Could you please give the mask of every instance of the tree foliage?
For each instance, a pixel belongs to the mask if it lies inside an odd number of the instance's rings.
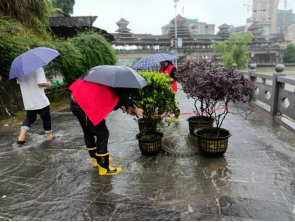
[[[69,15],[72,14],[73,14],[73,9],[75,4],[75,0],[53,0],[52,2],[54,7],[57,8],[61,9],[64,13]]]
[[[295,45],[293,44],[289,44],[286,49],[284,53],[284,62],[287,63],[295,63]]]
[[[42,38],[50,38],[50,36],[47,29],[48,19],[53,9],[51,0],[0,0],[0,10],[1,20],[4,17],[8,17],[10,20],[13,19],[22,23],[25,29],[28,29],[38,35]]]
[[[10,17],[20,21],[26,25],[30,25],[34,24],[36,19],[37,19],[43,23],[47,23],[48,22],[48,18],[50,14],[51,2],[51,0],[0,0],[0,10],[2,14],[2,15],[7,16],[11,16]]]
[[[69,40],[82,54],[83,56],[83,66],[88,70],[96,66],[103,65],[115,65],[117,62],[117,60],[114,49],[111,46],[105,39],[104,37],[96,33],[83,33],[76,37]]]
[[[61,63],[63,72],[68,83],[72,82],[85,72],[91,68],[98,65],[112,65],[116,64],[116,57],[113,49],[107,41],[100,34],[83,34],[70,40],[44,39],[40,38],[31,30],[23,26],[20,22],[6,18],[0,18],[0,72],[4,77],[5,79],[8,78],[9,71],[13,60],[18,56],[28,50],[37,47],[47,47],[55,49],[59,51],[61,55],[57,58]]]
[[[245,32],[239,32],[229,37],[228,40],[222,41],[212,41],[213,43],[213,48],[217,53],[221,55],[221,59],[224,64],[225,67],[230,67],[233,63],[237,63],[238,69],[242,69],[247,67],[247,64],[249,60],[249,53],[248,44],[252,41],[253,35],[253,34],[249,32],[243,33]]]

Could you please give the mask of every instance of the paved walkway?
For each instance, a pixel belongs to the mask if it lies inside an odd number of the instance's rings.
[[[231,111],[224,123],[224,127],[230,130],[233,135],[229,142],[229,148],[224,157],[212,159],[204,157],[198,154],[185,157],[160,153],[156,156],[148,157],[141,155],[135,136],[138,132],[138,127],[133,118],[118,111],[112,113],[106,121],[110,132],[109,149],[113,158],[112,166],[123,166],[123,173],[112,177],[99,177],[83,144],[83,135],[77,121],[68,108],[52,115],[53,126],[57,139],[45,143],[40,118],[32,127],[25,147],[15,149],[11,147],[18,134],[20,122],[12,123],[8,127],[1,126],[0,131],[0,220],[294,220],[295,212],[295,164],[295,138],[294,133],[285,128],[263,111],[248,104],[231,105]],[[195,139],[189,135],[188,123],[184,120],[188,117],[182,116],[182,121],[174,123],[165,130],[164,148],[171,150],[193,150],[196,144]],[[176,96],[180,103],[181,112],[191,112],[194,104],[181,92]]]

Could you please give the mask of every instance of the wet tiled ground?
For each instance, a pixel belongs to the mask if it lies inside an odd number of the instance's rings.
[[[45,142],[40,118],[36,121],[28,135],[26,146],[18,149],[10,147],[18,135],[21,122],[0,127],[0,220],[213,220],[295,220],[295,172],[294,168],[295,158],[295,134],[263,111],[249,104],[239,104],[230,106],[230,113],[222,126],[232,132],[228,150],[222,158],[209,158],[199,155],[196,140],[189,132],[186,116],[164,129],[163,148],[171,152],[175,149],[174,155],[161,152],[155,156],[142,156],[135,136],[138,132],[138,127],[133,118],[119,111],[112,112],[107,119],[107,125],[110,131],[109,149],[113,159],[112,166],[123,166],[123,173],[112,177],[100,177],[92,164],[83,142],[83,135],[78,122],[68,109],[52,114],[52,120],[56,140],[49,142]],[[182,112],[193,112],[193,103],[181,91],[176,95]],[[189,152],[192,155],[182,156],[176,155],[178,151]]]

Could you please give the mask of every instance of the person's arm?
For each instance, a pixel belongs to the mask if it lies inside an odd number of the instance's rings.
[[[36,73],[37,83],[39,87],[45,87],[45,86],[49,88],[51,87],[51,82],[47,82],[45,74],[43,69],[42,67],[35,71]]]
[[[127,111],[126,110],[125,106],[123,106],[119,108],[123,110],[123,111],[128,112],[129,115],[134,115],[132,116],[136,115],[143,116],[144,112],[144,110],[139,108],[133,107],[128,107]]]
[[[46,82],[48,83],[39,83],[38,86],[41,87],[45,87],[45,86],[49,88],[51,87],[51,82]]]
[[[118,103],[117,104],[114,109],[115,110],[117,110],[119,108],[131,115],[138,115],[143,116],[143,110],[139,108],[136,108],[133,103],[128,97],[125,92],[125,89],[123,88],[114,88],[114,90],[117,95],[119,99]]]
[[[174,67],[171,72],[170,75],[171,83],[173,83],[177,81],[176,76],[175,78],[176,72],[176,68]]]
[[[117,104],[114,109],[115,110],[116,110],[122,107],[123,105],[127,111],[128,107],[134,107],[134,106],[133,102],[129,99],[125,92],[125,89],[123,88],[113,88],[115,92],[119,99],[118,103]]]

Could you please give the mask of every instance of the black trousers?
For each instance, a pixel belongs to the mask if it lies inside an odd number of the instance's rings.
[[[105,121],[106,120],[102,120],[98,125],[94,126],[93,124],[86,115],[85,113],[76,102],[72,101],[71,102],[70,107],[72,112],[77,118],[81,126],[84,133],[84,137],[85,143],[87,148],[92,148],[97,147],[97,153],[100,154],[104,154],[108,152],[107,148],[109,135],[109,131],[106,126]]]
[[[51,119],[50,110],[49,106],[47,106],[43,108],[38,110],[27,110],[27,113],[26,118],[23,122],[21,129],[24,129],[29,130],[31,125],[31,124],[35,122],[37,118],[37,115],[38,113],[43,121],[43,127],[45,131],[45,133],[50,133],[52,132],[51,127]]]

